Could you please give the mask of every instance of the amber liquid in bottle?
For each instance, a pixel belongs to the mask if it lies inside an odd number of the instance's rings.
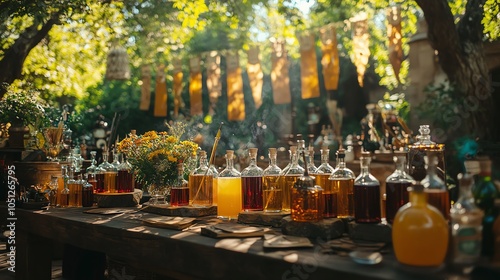
[[[427,200],[429,204],[435,207],[439,210],[446,220],[449,220],[450,206],[449,192],[447,190],[427,189],[426,188],[425,193],[427,196]]]
[[[292,204],[293,206],[291,210],[292,219],[295,221],[306,221],[310,222],[319,221],[323,218],[323,201],[322,194],[319,192],[309,192],[304,189],[292,188],[292,198],[293,196]]]
[[[189,190],[188,186],[183,188],[172,188],[170,193],[171,195],[171,205],[174,206],[185,206],[189,205]]]
[[[81,207],[82,205],[82,198],[81,200],[82,192],[82,184],[76,181],[72,183],[67,184],[70,191],[69,196],[69,206],[77,207]]]
[[[189,175],[189,183],[191,186],[189,189],[189,198],[192,202],[192,205],[199,206],[212,206],[213,200],[213,176],[195,175]]]
[[[337,210],[338,192],[334,192],[336,193],[325,193],[323,194],[324,202],[324,210],[323,217],[328,218],[333,218],[337,217]]]
[[[95,192],[98,193],[104,193],[105,191],[105,179],[104,173],[97,173],[96,176],[96,180],[97,180],[95,188]]]
[[[293,187],[293,186],[297,180],[297,179],[302,175],[299,174],[295,175],[289,175],[281,176],[280,181],[279,179],[280,185],[281,183],[280,188],[282,189],[283,197],[282,210],[285,211],[290,211],[291,201],[291,191]]]
[[[134,190],[134,178],[133,173],[127,170],[120,170],[118,171],[117,184],[117,192],[122,193],[129,192],[133,192]]]
[[[334,186],[333,188],[339,190],[337,200],[337,217],[340,218],[354,217],[354,198],[353,191],[354,179],[346,179],[342,180],[331,180]],[[326,204],[325,207],[326,209]]]
[[[355,221],[358,223],[377,223],[381,222],[380,195],[380,185],[360,185],[354,184],[354,195],[355,207],[354,211],[355,215]]]
[[[281,188],[279,187],[278,183],[279,176],[275,175],[271,175],[269,176],[263,176],[263,198],[264,208],[265,212],[280,212],[282,208],[283,192]]]
[[[60,204],[59,202],[60,207],[68,207],[69,205],[69,193],[61,193],[60,196]]]
[[[113,193],[116,192],[116,187],[117,173],[115,172],[104,172],[104,184],[105,192]]]
[[[409,202],[409,196],[408,187],[412,185],[411,182],[396,182],[392,183],[390,182],[386,182],[386,218],[388,222],[392,224],[395,216],[400,207],[404,205]]]

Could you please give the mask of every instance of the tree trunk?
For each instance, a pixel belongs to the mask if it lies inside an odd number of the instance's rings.
[[[38,30],[39,22],[36,21],[21,34],[11,47],[6,50],[3,58],[0,62],[0,99],[7,92],[7,87],[17,79],[21,78],[23,64],[30,51],[44,38],[45,38],[50,30],[54,25],[59,23],[58,16],[54,15]]]

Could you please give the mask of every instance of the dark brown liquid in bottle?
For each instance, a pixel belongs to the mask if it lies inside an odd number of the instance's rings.
[[[394,220],[396,214],[400,207],[409,202],[409,194],[407,188],[412,184],[409,182],[386,182],[386,218],[388,222],[392,224]]]
[[[354,212],[355,222],[360,223],[378,223],[381,221],[380,200],[380,185],[366,185],[354,184]]]

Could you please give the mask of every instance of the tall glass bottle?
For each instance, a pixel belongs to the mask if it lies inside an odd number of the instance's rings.
[[[439,209],[445,218],[445,219],[449,220],[450,204],[449,192],[444,182],[437,174],[438,154],[434,151],[429,150],[425,157],[425,161],[427,170],[427,174],[421,182],[425,189],[425,191],[428,197],[428,203]]]
[[[178,162],[177,167],[178,174],[177,178],[172,187],[170,193],[171,196],[170,201],[171,206],[185,206],[189,205],[189,188],[188,183],[189,182],[184,179],[184,171],[183,162],[181,161],[182,162]]]
[[[320,186],[323,190],[324,207],[324,211],[323,216],[327,218],[337,217],[337,206],[338,188],[334,188],[334,186],[329,182],[329,178],[334,170],[334,169],[329,163],[329,153],[330,151],[327,146],[323,146],[321,150],[321,164],[318,168],[317,174],[312,176],[315,176],[315,183]]]
[[[53,175],[52,174],[51,179],[49,186],[49,205],[52,209],[52,207],[56,207],[58,202],[57,200],[58,196],[58,177]],[[0,168],[0,172],[2,171]]]
[[[65,208],[65,207],[69,207],[69,199],[70,191],[68,187],[68,183],[70,176],[69,178],[68,170],[69,166],[65,165],[61,167],[62,173],[63,187],[61,191],[60,190],[59,201],[59,206]]]
[[[85,207],[89,207],[93,206],[94,200],[94,186],[90,183],[91,177],[93,175],[95,176],[95,174],[90,174],[88,173],[85,175],[87,176],[85,180],[83,180],[82,193],[82,206]]]
[[[297,139],[296,141],[297,143],[298,164],[304,168],[305,164],[305,162],[301,156],[303,152],[307,154],[306,152],[306,148],[305,141],[303,138],[302,134],[298,134],[296,135]]]
[[[307,166],[308,172],[309,174],[317,179],[318,177],[316,176],[324,172],[319,171],[318,167],[315,166],[314,157],[314,148],[311,146],[309,146],[306,153],[307,153],[307,161],[308,159]]]
[[[269,148],[269,165],[263,172],[263,194],[264,212],[281,212],[283,200],[283,192],[278,182],[280,174],[282,170],[277,164],[277,148]]]
[[[304,174],[304,169],[298,163],[297,146],[290,146],[290,164],[282,170],[281,175],[279,180],[280,188],[282,189],[283,195],[282,211],[290,211],[291,201],[290,202],[291,196],[291,191],[297,179]]]
[[[108,162],[108,152],[104,149],[102,155],[103,161],[99,166],[100,172],[98,175],[98,182],[99,184],[99,179],[102,179],[103,185],[103,192],[109,193],[113,193],[116,191],[116,187],[117,175],[118,174],[117,169],[115,166]]]
[[[294,184],[291,193],[291,218],[293,221],[304,222],[317,222],[323,219],[323,197],[322,193],[323,191],[321,187],[315,184],[315,179],[308,174],[306,161],[304,152],[301,153],[305,164],[305,168],[304,175],[299,177]]]
[[[189,191],[190,205],[201,207],[208,207],[212,206],[213,200],[213,178],[214,176],[208,165],[207,154],[205,151],[199,151],[199,167],[192,171],[189,177],[188,183],[189,185]]]
[[[242,170],[241,174],[242,188],[242,195],[243,211],[259,211],[263,210],[263,192],[262,188],[263,172],[262,168],[257,166],[257,156],[258,148],[249,148],[249,155],[250,161],[249,166]]]
[[[465,175],[460,174],[458,175],[460,191],[458,200],[454,204],[450,211],[452,236],[452,254],[451,263],[458,265],[472,265],[478,261],[481,252],[482,228],[482,222],[484,214],[482,210],[477,207],[474,202],[474,198],[471,191],[474,181],[472,175],[466,173]]]
[[[118,171],[117,182],[117,192],[121,193],[132,192],[134,191],[135,187],[135,179],[134,172],[132,168],[132,165],[125,159],[123,154],[119,154],[120,159],[120,163],[117,167]]]
[[[406,153],[400,152],[401,153],[395,152],[394,160],[396,168],[394,172],[386,178],[386,218],[388,222],[392,224],[395,216],[399,208],[409,202],[409,198],[408,187],[414,183],[414,179],[406,172]]]
[[[226,161],[226,168],[218,174],[218,196],[217,215],[219,219],[228,220],[237,219],[242,209],[242,188],[241,173],[234,168],[234,150],[227,150],[225,155]]]
[[[439,266],[444,262],[447,252],[449,236],[449,229],[448,224],[439,210],[427,203],[427,197],[424,192],[424,187],[418,184],[413,186],[409,196],[410,202],[399,209],[394,220],[392,228],[392,236],[393,246],[396,257],[399,262],[407,265],[418,266]]]
[[[69,177],[68,181],[69,195],[69,206],[76,207],[81,207],[82,205],[82,186],[83,186],[81,174],[80,173],[76,179],[74,177],[74,172],[75,168],[71,166],[69,168]]]
[[[336,202],[336,213],[338,218],[345,218],[354,217],[354,198],[353,189],[355,177],[354,173],[346,167],[345,158],[345,150],[341,147],[337,152],[337,163],[336,167],[333,171],[329,178],[326,189],[332,190],[333,192],[338,194]],[[325,213],[327,213],[327,209],[326,202],[325,200]]]
[[[98,183],[97,178],[97,174],[99,171],[97,167],[96,156],[96,151],[92,151],[90,152],[91,160],[91,164],[86,170],[87,178],[87,182],[91,184],[92,184],[94,193],[95,192],[97,192]]]
[[[480,171],[473,192],[476,205],[484,211],[482,245],[481,255],[491,257],[494,253],[494,248],[493,225],[496,216],[495,209],[495,200],[498,196],[498,192],[491,178],[491,171],[492,163],[489,158],[479,158]]]
[[[356,223],[377,223],[381,222],[380,195],[380,183],[370,172],[369,168],[370,168],[371,157],[369,153],[364,153],[360,159],[361,174],[355,179],[353,188],[354,198],[354,215]]]
[[[210,168],[213,174],[213,200],[212,205],[218,205],[218,179],[219,173],[217,169],[213,163],[212,165],[211,163]]]
[[[420,181],[424,179],[426,175],[425,163],[424,159],[428,151],[435,152],[436,156],[438,160],[437,167],[437,174],[443,182],[446,180],[445,167],[445,157],[444,153],[445,149],[445,144],[437,144],[431,140],[430,131],[429,125],[420,125],[419,133],[421,134],[416,137],[417,141],[413,144],[409,146],[408,159],[409,173],[415,180]]]

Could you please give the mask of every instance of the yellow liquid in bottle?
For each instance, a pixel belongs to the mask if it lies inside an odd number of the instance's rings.
[[[218,177],[218,194],[217,217],[224,219],[237,219],[239,214],[242,209],[242,194],[241,177]]]
[[[338,189],[337,206],[337,217],[340,218],[354,217],[354,200],[353,191],[354,179],[339,180],[331,180],[330,184],[332,184],[334,189]]]
[[[69,206],[76,207],[81,207],[82,205],[82,184],[78,183],[71,183],[67,185],[70,191],[69,194],[69,202],[68,200]]]
[[[329,184],[329,180],[330,174],[313,174],[311,175],[315,177],[315,184],[318,185],[326,192]],[[329,190],[329,192],[334,192],[331,190]]]
[[[278,178],[279,180],[279,175],[273,175],[269,176],[263,176],[263,206],[264,212],[280,212],[282,208],[283,200],[283,192],[279,185]]]
[[[105,192],[113,193],[116,192],[116,186],[117,176],[117,172],[104,172],[104,186]]]
[[[296,181],[301,175],[297,174],[298,175],[290,175],[280,176],[279,182],[280,184],[280,188],[282,189],[283,199],[282,207],[282,211],[290,211],[291,207],[291,191]]]

